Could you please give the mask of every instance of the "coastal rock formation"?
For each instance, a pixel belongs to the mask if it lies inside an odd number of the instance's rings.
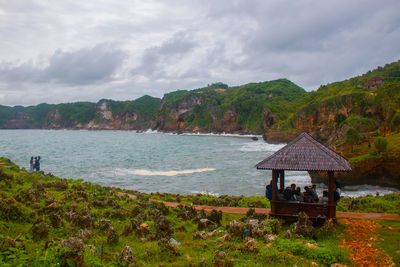
[[[400,189],[400,154],[389,154],[381,158],[372,158],[357,162],[351,164],[353,171],[347,173],[337,172],[334,174],[336,179],[342,186],[366,184],[393,187]],[[313,183],[323,183],[327,184],[328,178],[326,172],[309,172],[311,179]]]
[[[287,125],[276,125],[277,116],[270,111],[264,111],[263,118],[264,129],[263,138],[270,143],[278,143],[287,142],[293,140],[299,133],[306,132],[313,136],[317,140],[326,144],[332,144],[336,141],[345,139],[345,130],[350,126],[344,121],[351,116],[358,116],[367,118],[379,123],[375,125],[359,125],[357,130],[361,132],[370,132],[378,128],[378,124],[384,122],[386,115],[383,109],[378,107],[373,103],[373,99],[364,94],[348,94],[336,98],[323,101],[318,105],[309,105],[304,108],[295,114],[292,121],[293,127],[290,132],[284,129]]]
[[[161,103],[160,110],[164,112],[168,116],[158,116],[156,120],[155,129],[166,131],[175,131],[184,128],[185,124],[185,116],[192,113],[196,106],[200,106],[203,102],[202,98],[196,95],[191,95],[184,97],[181,101],[177,102],[173,102],[171,106],[168,94],[163,97]]]

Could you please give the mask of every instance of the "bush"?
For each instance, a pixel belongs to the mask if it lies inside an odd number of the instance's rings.
[[[386,139],[382,137],[379,137],[375,139],[373,143],[374,145],[374,146],[379,153],[383,152],[387,150],[388,143],[387,139]]]
[[[376,131],[372,133],[371,132],[371,137],[377,137],[381,136],[381,133],[377,131]]]
[[[378,127],[378,123],[374,120],[372,119],[359,116],[351,116],[346,119],[346,120],[342,122],[342,124],[346,124],[352,127],[353,127],[359,131],[364,132],[369,132],[376,129]]]
[[[361,141],[362,137],[362,136],[355,128],[351,127],[349,127],[346,131],[346,137],[345,142],[352,145],[356,144]]]
[[[398,112],[396,112],[396,113],[393,117],[390,122],[390,127],[392,131],[395,131],[400,130],[400,113]]]

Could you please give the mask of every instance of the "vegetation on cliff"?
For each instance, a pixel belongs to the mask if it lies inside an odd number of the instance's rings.
[[[101,99],[98,103],[84,102],[53,104],[40,104],[36,106],[31,106],[25,107],[21,106],[9,107],[0,105],[0,128],[73,128],[86,128],[85,125],[92,121],[100,123],[106,120],[102,115],[100,105],[105,102],[107,107],[111,112],[113,117],[117,117],[125,114],[136,113],[142,120],[132,120],[128,123],[134,124],[140,122],[144,127],[149,128],[154,118],[154,116],[158,111],[161,99],[146,95],[133,101],[118,101]]]
[[[98,129],[105,128],[125,129],[130,127],[120,127],[125,123],[144,126],[142,128],[153,128],[163,131],[192,131],[215,132],[264,133],[267,140],[269,132],[287,132],[291,133],[308,132],[321,141],[331,144],[339,140],[344,140],[346,129],[351,126],[363,134],[378,130],[382,132],[394,132],[400,130],[400,62],[394,62],[359,76],[343,81],[320,86],[319,90],[308,92],[286,79],[281,79],[232,87],[222,83],[216,83],[194,90],[180,90],[165,94],[162,100],[148,96],[131,101],[100,100],[97,104],[88,102],[68,103],[55,105],[41,104],[36,106],[24,107],[19,106],[13,107],[0,106],[0,128],[76,128],[78,124],[81,128],[90,127],[90,122],[98,123]],[[110,119],[99,112],[100,107],[105,101],[115,123],[103,123]],[[383,78],[384,83],[374,88],[365,88],[366,82],[375,77]],[[131,119],[140,116],[141,120]]]
[[[213,131],[220,132],[224,131],[237,132],[261,133],[264,129],[263,120],[263,112],[268,109],[277,114],[279,119],[286,119],[290,113],[295,110],[290,103],[306,94],[305,90],[286,79],[273,80],[259,83],[251,83],[236,87],[230,87],[221,83],[213,84],[207,87],[189,91],[185,90],[175,91],[164,96],[158,117],[159,120],[163,120],[163,124],[158,126],[162,130],[174,130],[179,129],[188,130],[199,129],[203,131]],[[182,126],[177,123],[182,121]]]

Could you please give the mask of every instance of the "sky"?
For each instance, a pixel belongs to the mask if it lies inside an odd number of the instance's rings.
[[[103,98],[118,100],[133,100],[146,94],[157,97],[176,90],[201,88],[215,82],[223,82],[232,86],[283,78],[287,78],[308,91],[315,90],[321,85],[347,79],[400,59],[400,0],[326,0],[322,1],[300,0],[296,1],[288,0],[193,0],[189,1],[161,0],[157,1],[87,0],[52,1],[38,0],[0,0],[0,105],[35,105],[41,103],[57,103],[83,101],[95,102]]]

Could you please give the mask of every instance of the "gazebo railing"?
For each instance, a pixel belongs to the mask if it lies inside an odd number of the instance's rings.
[[[271,215],[278,216],[297,217],[300,212],[304,212],[311,218],[318,218],[325,219],[335,217],[333,214],[329,215],[329,210],[335,210],[335,205],[314,203],[295,202],[281,201],[277,201],[271,200]]]

